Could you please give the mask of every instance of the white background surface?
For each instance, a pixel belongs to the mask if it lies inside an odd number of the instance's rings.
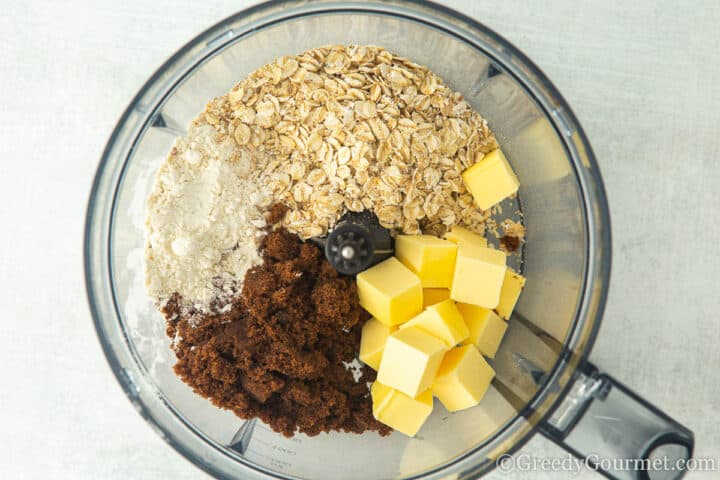
[[[200,31],[250,2],[219,0],[28,1],[0,0],[0,290],[2,329],[0,336],[0,478],[106,479],[207,478],[162,442],[129,405],[112,375],[98,345],[86,303],[82,274],[82,230],[87,196],[100,153],[116,120],[145,79],[171,54]],[[579,2],[572,0],[545,2],[468,0],[447,2],[500,32],[538,63],[569,100],[594,145],[606,182],[613,218],[615,255],[611,293],[603,327],[591,359],[689,426],[697,436],[697,456],[720,458],[720,318],[720,260],[718,214],[720,203],[720,4],[716,2],[634,1]],[[531,455],[563,457],[562,450],[537,437],[522,451]],[[572,478],[567,474],[535,473],[508,475],[493,474],[492,478]],[[718,472],[692,475],[688,478],[718,478]],[[589,473],[573,478],[601,478]]]

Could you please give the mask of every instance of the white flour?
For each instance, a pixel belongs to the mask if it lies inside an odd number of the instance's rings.
[[[158,169],[153,190],[148,200],[147,241],[145,256],[146,284],[149,294],[162,304],[174,293],[180,294],[185,302],[207,312],[213,301],[228,298],[241,284],[247,269],[262,262],[256,247],[265,223],[264,216],[271,198],[249,177],[255,169],[252,156],[246,151],[237,149],[232,138],[221,143],[215,142],[215,131],[211,126],[193,124],[186,137],[179,138],[165,163]]]

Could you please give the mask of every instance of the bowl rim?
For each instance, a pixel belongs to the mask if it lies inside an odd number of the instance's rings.
[[[127,126],[130,117],[140,101],[161,81],[164,74],[173,68],[180,67],[181,77],[251,30],[236,32],[224,40],[230,25],[249,18],[263,27],[282,21],[290,21],[294,17],[334,13],[376,13],[416,21],[455,36],[481,50],[505,67],[504,71],[526,89],[546,114],[573,163],[584,208],[583,220],[587,240],[583,284],[573,324],[567,336],[562,352],[544,384],[522,410],[504,426],[483,442],[444,464],[413,475],[407,478],[442,478],[454,466],[469,478],[489,472],[496,467],[495,462],[478,456],[479,451],[489,445],[500,444],[495,455],[512,454],[521,448],[539,429],[539,425],[553,414],[571,387],[574,374],[586,362],[598,333],[608,293],[612,253],[610,217],[606,193],[596,159],[585,133],[569,105],[542,70],[510,42],[480,22],[453,9],[433,2],[418,0],[392,0],[381,3],[375,2],[318,0],[311,2],[298,2],[291,0],[270,0],[242,10],[218,22],[197,35],[174,53],[145,82],[122,114],[108,140],[97,168],[88,202],[84,233],[84,275],[88,302],[98,337],[109,365],[125,393],[141,415],[165,441],[194,464],[213,476],[225,476],[225,472],[176,438],[174,434],[141,399],[131,372],[121,366],[113,347],[104,332],[98,298],[101,294],[94,283],[97,275],[108,273],[112,277],[110,269],[98,273],[93,265],[96,246],[93,234],[97,228],[111,230],[110,222],[101,226],[97,217],[113,216],[117,188],[122,180],[122,171],[114,186],[112,208],[107,212],[98,211],[98,203],[113,151]],[[478,37],[466,28],[480,33],[502,47],[505,59],[492,55],[470,39]],[[294,478],[240,461],[250,471],[245,472],[258,478]],[[187,58],[194,48],[203,43],[210,48],[199,58],[188,58],[195,64],[189,69],[179,61]],[[231,458],[225,448],[221,450],[175,412],[175,416],[189,429],[221,453]],[[522,430],[510,447],[501,445],[512,433],[514,423],[516,432]],[[530,428],[522,428],[515,422],[528,421]],[[594,218],[600,227],[593,228],[589,217]],[[542,413],[536,410],[541,401],[545,403]],[[508,65],[508,58],[517,64]],[[147,114],[146,123],[154,114]],[[165,403],[165,407],[172,410],[172,405]],[[586,168],[582,171],[579,158]],[[573,343],[580,348],[567,347]],[[552,388],[556,382],[561,388]]]

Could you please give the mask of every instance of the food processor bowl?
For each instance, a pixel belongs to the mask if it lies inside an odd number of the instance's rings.
[[[585,361],[597,333],[608,290],[611,250],[608,208],[598,166],[584,132],[564,99],[538,68],[503,38],[478,22],[442,6],[425,2],[267,2],[236,14],[205,31],[169,59],[147,82],[122,116],[107,145],[94,184],[87,213],[85,256],[88,295],[99,338],[112,368],[134,406],[168,443],[205,471],[222,478],[266,479],[289,478],[309,479],[474,478],[494,468],[497,458],[522,446],[534,433],[541,432],[580,456],[593,450],[610,455],[641,455],[671,443],[680,458],[692,455],[692,434],[646,404]],[[243,77],[277,57],[329,44],[370,44],[382,46],[433,70],[487,119],[521,182],[519,201],[527,234],[521,269],[528,281],[493,364],[498,375],[478,407],[450,414],[439,404],[418,436],[334,433],[286,438],[254,420],[244,421],[193,393],[172,371],[174,360],[161,315],[145,293],[143,268],[145,203],[153,185],[154,174],[172,146],[209,99],[224,94]],[[626,412],[628,404],[641,405],[626,416],[634,420],[620,425],[590,424],[586,412],[598,408]],[[614,436],[598,437],[600,428],[614,428]],[[618,478],[638,478],[607,470]]]

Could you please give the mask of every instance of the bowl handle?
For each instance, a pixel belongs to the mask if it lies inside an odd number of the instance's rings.
[[[542,434],[577,457],[584,460],[584,465],[612,479],[625,480],[672,480],[682,478],[689,469],[694,447],[694,435],[691,431],[639,396],[614,378],[599,371],[593,364],[587,363],[578,372],[570,391],[551,417],[539,426]]]

